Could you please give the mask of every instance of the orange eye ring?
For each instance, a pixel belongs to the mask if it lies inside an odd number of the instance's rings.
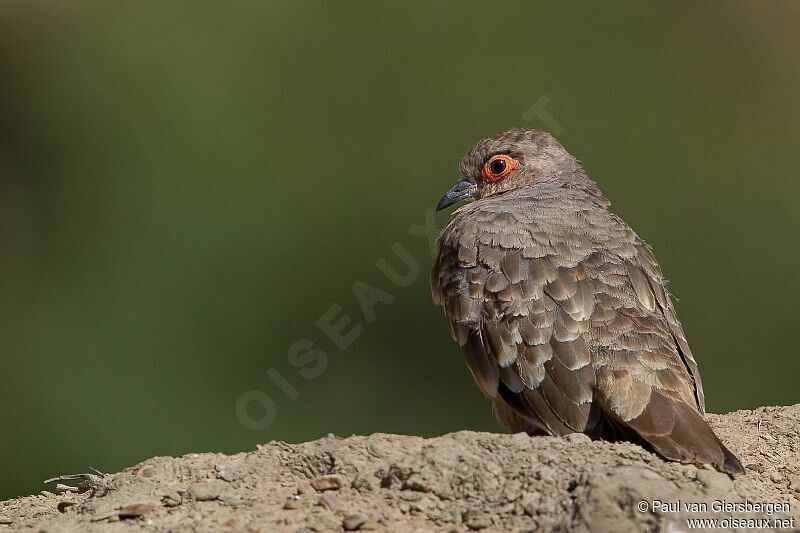
[[[519,161],[510,155],[504,154],[499,154],[491,157],[483,166],[481,172],[482,179],[487,182],[494,182],[503,179],[520,166]]]

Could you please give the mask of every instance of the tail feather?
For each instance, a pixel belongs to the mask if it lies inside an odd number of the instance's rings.
[[[742,465],[736,457],[719,439],[713,432],[701,414],[695,409],[682,401],[669,398],[653,390],[649,404],[637,418],[621,423],[632,430],[664,458],[685,463],[710,464],[720,470],[731,474],[744,472]]]

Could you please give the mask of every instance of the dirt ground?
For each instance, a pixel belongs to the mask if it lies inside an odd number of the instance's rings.
[[[292,531],[534,531],[547,530],[590,531],[688,530],[688,519],[718,518],[717,527],[735,526],[743,530],[755,526],[789,530],[800,528],[800,405],[768,408],[709,416],[712,426],[746,466],[746,474],[732,478],[712,470],[666,462],[636,445],[593,442],[581,434],[562,438],[531,438],[521,435],[460,432],[429,439],[385,434],[339,438],[334,436],[301,444],[270,442],[253,451],[230,456],[212,453],[153,458],[116,474],[61,480],[61,485],[79,487],[82,492],[48,486],[55,492],[0,502],[0,529],[51,531]],[[765,504],[777,505],[775,509],[752,507]],[[746,506],[750,507],[725,509],[719,505]]]

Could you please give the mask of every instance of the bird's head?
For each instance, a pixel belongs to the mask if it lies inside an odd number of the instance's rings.
[[[440,200],[437,206],[438,211],[462,200],[474,200],[521,188],[539,182],[559,183],[566,188],[596,187],[584,174],[579,164],[551,134],[540,130],[530,129],[518,129],[505,132],[480,141],[465,155],[460,164],[460,179]]]

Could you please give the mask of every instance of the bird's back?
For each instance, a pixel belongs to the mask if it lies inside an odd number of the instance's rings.
[[[736,471],[738,462],[710,431],[703,418],[704,400],[699,373],[650,248],[618,217],[607,210],[608,203],[603,196],[542,183],[477,200],[457,210],[441,234],[431,282],[434,300],[445,308],[453,338],[458,343],[481,390],[492,400],[499,419],[514,431],[540,432],[555,435],[581,431],[594,437],[645,441],[666,457],[682,461],[710,463]]]

